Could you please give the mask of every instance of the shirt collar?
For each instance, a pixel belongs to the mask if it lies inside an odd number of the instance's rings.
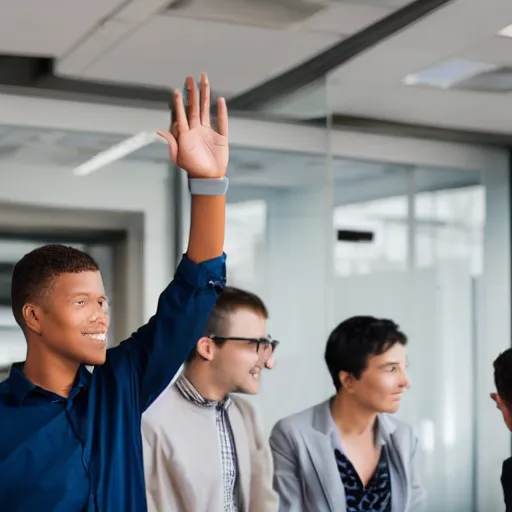
[[[204,406],[202,407],[220,408],[227,410],[232,401],[228,394],[223,400],[219,401],[208,399],[202,396],[193,385],[182,372],[176,380],[175,385],[185,399],[197,405]]]
[[[23,373],[23,368],[24,362],[12,364],[8,379],[11,391],[20,406],[31,391],[40,388],[31,382]],[[84,365],[80,366],[80,367],[73,385],[73,391],[70,395],[70,397],[74,397],[83,388],[87,388],[90,382],[91,375]]]
[[[27,379],[23,373],[23,362],[19,363],[14,363],[11,367],[10,373],[8,378],[10,387],[13,394],[19,404],[21,405],[26,396],[36,387],[31,381]]]

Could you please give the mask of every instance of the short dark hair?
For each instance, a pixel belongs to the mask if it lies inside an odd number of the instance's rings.
[[[50,244],[38,248],[25,255],[14,267],[11,284],[11,296],[12,310],[15,318],[20,327],[24,328],[23,307],[26,303],[40,301],[50,289],[55,278],[65,273],[78,273],[86,271],[98,271],[99,267],[91,256],[75,248],[56,244]]]
[[[496,389],[498,394],[508,405],[512,406],[512,348],[501,353],[493,363],[494,369],[494,378]]]
[[[348,372],[358,379],[367,367],[368,359],[372,356],[382,354],[397,343],[406,345],[407,341],[405,334],[400,331],[398,325],[389,319],[381,319],[370,316],[355,316],[340,323],[331,333],[326,344],[325,355],[325,360],[334,385],[337,391],[342,387],[339,377],[341,371]]]
[[[226,286],[221,292],[207,323],[203,333],[204,337],[213,335],[222,336],[226,335],[226,328],[231,314],[241,309],[247,309],[256,313],[268,320],[268,311],[262,299],[255,294],[245,290],[230,286]],[[187,360],[189,362],[193,360],[197,352],[195,346]],[[223,341],[215,340],[215,343],[220,346],[225,342]]]

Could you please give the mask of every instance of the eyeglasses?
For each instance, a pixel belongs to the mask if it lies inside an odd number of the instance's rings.
[[[242,341],[256,344],[256,352],[260,353],[260,347],[263,347],[263,352],[268,352],[269,350],[273,353],[279,344],[279,341],[272,339],[270,335],[264,338],[238,337],[227,337],[214,335],[210,335],[209,338],[215,341]]]

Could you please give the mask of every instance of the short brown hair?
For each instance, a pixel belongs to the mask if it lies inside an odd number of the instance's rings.
[[[65,273],[78,273],[86,271],[98,271],[99,267],[93,258],[87,254],[77,249],[62,245],[53,244],[40,247],[26,254],[14,267],[11,284],[11,295],[12,311],[17,322],[23,329],[25,324],[23,317],[23,305],[40,300],[49,290],[55,278]]]
[[[262,299],[255,294],[235,287],[226,286],[221,292],[213,310],[207,322],[203,335],[208,337],[213,335],[224,336],[230,315],[241,309],[247,309],[256,313],[268,320],[268,311]],[[196,356],[196,348],[194,347],[187,360],[189,362]],[[216,341],[217,345],[222,345],[224,341]]]

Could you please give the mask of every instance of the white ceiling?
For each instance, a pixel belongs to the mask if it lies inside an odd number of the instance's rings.
[[[173,0],[44,0],[17,0],[0,4],[0,53],[46,56],[57,58],[57,72],[62,75],[100,81],[174,88],[180,87],[184,76],[208,70],[214,90],[228,96],[240,93],[300,63],[406,4],[408,0],[290,0],[207,0],[189,0],[185,10],[165,10]],[[508,113],[512,107],[512,94],[428,89],[402,85],[403,77],[450,58],[467,59],[512,66],[512,40],[495,35],[497,31],[512,22],[512,2],[508,0],[453,0],[449,4],[345,64],[329,76],[328,102],[333,112],[356,116],[445,127],[511,133],[512,120]],[[297,117],[325,112],[325,87],[308,88],[305,100],[301,94],[290,97],[287,108],[279,105],[279,113]],[[296,17],[299,11],[317,13],[298,21]],[[234,23],[236,19],[253,21]]]
[[[333,111],[349,115],[443,127],[512,133],[512,93],[489,93],[404,86],[401,80],[407,75],[451,59],[465,59],[512,66],[512,40],[495,35],[499,30],[512,23],[512,2],[508,0],[456,0],[349,62],[331,74],[329,80],[329,92]]]
[[[58,57],[56,70],[63,75],[93,80],[175,88],[181,86],[184,77],[189,74],[197,75],[204,70],[208,70],[214,89],[228,95],[239,93],[296,65],[391,12],[409,0],[308,0],[304,2],[281,0],[207,0],[190,0],[188,10],[163,10],[173,0],[48,0],[42,3],[37,0],[19,0],[0,4],[0,52]],[[223,12],[218,21],[195,19],[207,6],[212,13]],[[269,28],[279,12],[281,19],[296,20],[277,28]],[[319,11],[315,15],[296,21],[299,4],[304,12]],[[233,13],[242,20],[253,20],[257,12],[257,23],[233,24]]]

